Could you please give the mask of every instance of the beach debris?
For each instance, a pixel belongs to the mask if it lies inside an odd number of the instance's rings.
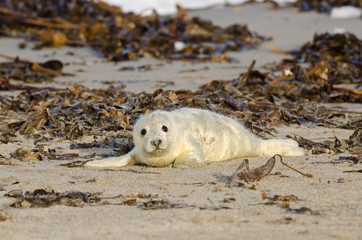
[[[351,155],[352,156],[340,156],[338,157],[340,158],[329,161],[317,161],[311,163],[313,164],[338,164],[349,163],[354,165],[362,162],[362,154],[359,154],[355,156]]]
[[[8,220],[13,221],[13,220],[12,216],[5,215],[1,213],[0,214],[0,222],[3,222]]]
[[[0,57],[11,61],[9,62],[0,62],[0,90],[27,90],[46,89],[55,91],[57,88],[46,88],[18,85],[14,85],[9,82],[8,79],[19,81],[27,83],[52,82],[55,77],[65,76],[72,77],[76,76],[75,74],[62,72],[63,64],[61,61],[55,59],[40,63],[33,61],[31,61],[17,57],[11,57],[0,53]]]
[[[62,205],[72,207],[97,206],[104,205],[122,205],[130,207],[135,207],[142,210],[155,210],[181,208],[196,208],[202,210],[212,210],[231,209],[231,207],[216,204],[213,200],[208,199],[211,205],[190,205],[185,203],[173,202],[160,197],[156,194],[146,194],[142,193],[136,194],[129,194],[125,195],[121,194],[113,196],[102,196],[102,192],[97,192],[93,193],[73,190],[72,191],[56,192],[50,187],[36,189],[33,191],[24,191],[20,189],[12,190],[3,195],[6,197],[11,198],[15,198],[15,201],[8,207],[19,208],[44,208],[56,205]],[[226,198],[221,202],[226,203],[230,203],[235,201],[235,198]]]
[[[339,159],[340,161],[347,162],[345,161],[352,162],[353,164],[357,164],[362,162],[362,154],[360,154],[356,156],[340,156]]]
[[[362,78],[361,62],[362,40],[357,38],[354,34],[346,32],[347,33],[333,34],[327,33],[315,34],[313,41],[305,43],[299,50],[287,52],[294,56],[294,59],[284,59],[282,63],[270,66],[272,72],[282,72],[280,77],[275,78],[268,84],[272,87],[278,86],[279,91],[274,93],[273,89],[269,89],[280,98],[281,95],[293,97],[289,94],[293,92],[299,98],[305,98],[314,101],[337,101],[361,103],[361,98],[362,92],[358,87],[358,83],[360,83]],[[354,84],[356,88],[340,86],[340,84],[347,84]],[[287,88],[289,93],[283,93],[280,88],[282,86]],[[275,46],[270,48],[275,50]]]
[[[300,201],[300,200],[297,196],[293,195],[294,194],[284,196],[280,195],[274,195],[273,197],[269,197],[264,191],[261,195],[262,200],[266,200],[268,201],[262,204],[267,205],[278,205],[282,208],[289,208],[290,201],[291,202]]]
[[[99,196],[100,202],[97,204],[106,205],[110,204],[115,205],[123,205],[131,207],[135,207],[142,210],[160,210],[164,209],[185,208],[195,208],[204,209],[206,208],[214,210],[219,210],[220,208],[216,209],[211,206],[205,206],[189,205],[185,203],[174,203],[168,200],[161,198],[157,195],[151,194],[132,194],[124,195],[120,194],[120,195],[109,197],[103,197]]]
[[[316,154],[331,153],[331,151],[328,144],[326,143],[315,142],[311,140],[304,138],[305,137],[294,135],[296,136],[292,137],[288,135],[287,137],[291,138],[297,141],[299,145],[300,146],[305,149],[309,150],[313,153],[311,154]]]
[[[175,203],[170,203],[170,202],[163,199],[150,199],[149,201],[141,203],[143,204],[138,206],[138,207],[144,210],[154,210],[163,209],[180,208],[184,208],[189,206],[187,204]]]
[[[214,202],[212,206],[206,205],[189,205],[185,203],[174,203],[152,194],[132,194],[124,195],[120,194],[115,196],[102,196],[101,192],[92,193],[73,190],[72,191],[56,192],[50,187],[36,189],[33,191],[25,191],[18,189],[10,191],[3,196],[17,199],[8,207],[19,208],[44,208],[56,205],[62,205],[72,207],[94,206],[105,205],[123,205],[131,207],[136,207],[143,210],[154,210],[180,208],[197,208],[203,210],[210,210],[231,209],[228,207],[215,205]]]
[[[273,197],[269,197],[264,191],[261,196],[262,200],[268,199],[267,200],[272,202],[270,203],[279,202],[277,201],[282,202],[299,201],[298,197],[292,194],[293,195],[288,195],[284,196],[280,195],[274,195]]]
[[[334,181],[337,183],[346,183],[346,179],[344,178],[339,178]]]
[[[292,167],[291,167],[282,161],[282,157],[278,153],[271,158],[267,161],[267,163],[261,166],[254,169],[250,169],[249,166],[249,161],[246,159],[243,160],[240,165],[229,178],[227,182],[226,181],[226,186],[230,187],[232,182],[236,179],[238,178],[238,179],[246,182],[247,183],[261,180],[261,179],[270,174],[270,173],[274,167],[276,159],[274,158],[279,157],[280,162],[285,166],[295,171],[304,176],[310,178],[314,176],[310,174],[305,174],[296,169]]]
[[[33,149],[24,149],[40,159],[66,159],[83,158],[80,156],[70,155],[66,152],[61,152],[53,147],[51,151],[47,146],[59,139],[65,139],[69,142],[69,150],[84,149],[91,149],[97,152],[97,148],[109,148],[113,153],[104,154],[103,157],[125,154],[133,148],[132,131],[135,121],[143,114],[156,109],[173,110],[182,106],[206,109],[234,117],[244,124],[256,134],[265,137],[265,135],[273,135],[273,126],[288,124],[300,124],[312,128],[313,126],[336,127],[355,129],[356,133],[347,141],[336,138],[334,142],[328,144],[316,145],[299,136],[294,137],[301,146],[315,153],[336,152],[358,152],[360,148],[360,130],[356,130],[356,126],[360,125],[360,116],[351,112],[345,113],[340,110],[327,109],[311,102],[285,102],[275,95],[270,95],[271,99],[260,100],[260,98],[254,99],[250,94],[245,94],[228,83],[218,82],[210,83],[198,91],[181,90],[175,91],[160,89],[152,93],[130,93],[119,91],[115,88],[93,90],[77,85],[70,88],[58,91],[50,91],[44,90],[23,92],[16,97],[0,96],[0,124],[4,126],[0,138],[0,144],[8,144],[18,139],[18,134],[27,136],[37,147]],[[84,142],[84,137],[91,137],[95,140]],[[14,158],[25,157],[15,153]],[[350,124],[346,124],[346,119],[350,120]]]
[[[52,91],[54,91],[61,90],[56,88],[50,87],[38,87],[23,85],[18,85],[10,83],[10,81],[8,77],[0,77],[0,91],[8,91],[17,90],[36,91],[47,90]]]
[[[0,27],[0,31],[2,35],[14,37],[25,37],[31,40],[41,41],[35,48],[49,47],[74,46],[89,46],[101,52],[108,60],[115,61],[134,60],[146,56],[175,60],[197,61],[204,62],[226,62],[235,60],[227,56],[225,52],[254,48],[267,39],[249,30],[246,25],[236,24],[223,28],[215,25],[210,21],[204,20],[198,17],[189,17],[186,11],[177,5],[178,12],[174,15],[161,16],[154,10],[150,16],[143,16],[132,13],[124,13],[121,8],[111,6],[101,1],[87,1],[87,0],[52,2],[31,0],[26,1],[10,0],[0,3],[0,22],[4,23]]]
[[[362,173],[362,169],[358,169],[360,170],[351,170],[343,171],[343,173]]]
[[[362,3],[361,1],[349,0],[326,0],[322,1],[316,0],[298,0],[291,3],[289,4],[292,6],[297,8],[301,11],[308,11],[315,10],[319,12],[331,12],[333,8],[338,7],[349,6],[353,6],[357,8],[362,8]]]
[[[10,207],[19,208],[38,208],[49,207],[55,205],[64,205],[68,206],[77,207],[83,206],[90,203],[99,201],[100,200],[96,197],[100,194],[95,194],[78,191],[55,192],[51,187],[47,187],[42,189],[37,189],[33,191],[23,191],[19,189],[10,191],[4,195],[5,197],[16,198],[16,201],[10,205]]]
[[[266,221],[267,223],[280,224],[289,224],[296,221],[294,220],[296,219],[294,219],[290,217],[283,217],[282,219],[270,220]]]
[[[362,127],[360,127],[356,129],[349,138],[348,140],[345,140],[345,142],[348,147],[347,147],[350,153],[357,154],[361,155],[362,153]]]
[[[45,74],[49,76],[75,76],[74,74],[68,73],[62,73],[61,71],[63,67],[63,63],[60,61],[55,59],[46,61],[47,62],[42,63],[34,62],[24,59],[22,59],[18,57],[13,57],[2,54],[0,54],[0,57],[9,60],[11,60],[11,62],[5,63],[1,63],[1,66],[5,68],[8,65],[14,64],[16,67],[21,68],[21,70],[30,70],[34,72],[39,72]],[[17,72],[17,76],[21,73]]]
[[[60,164],[60,166],[71,168],[83,167],[84,166],[86,162],[91,161],[94,159],[90,159],[86,161],[81,161],[79,160],[67,163]]]
[[[250,169],[249,166],[249,161],[245,158],[240,165],[230,177],[225,185],[230,186],[233,181],[237,178],[241,180],[243,180],[247,183],[255,181],[258,181],[269,174],[272,170],[275,164],[275,159],[274,157],[270,159],[269,159],[266,164],[254,169]]]
[[[19,160],[26,161],[37,161],[42,160],[42,156],[32,151],[28,151],[21,148],[19,148],[13,153],[11,153],[11,156],[14,158],[21,159]]]
[[[231,203],[236,201],[237,200],[233,197],[229,197],[225,198],[221,201],[224,203]]]
[[[312,152],[312,154],[335,153],[340,153],[348,151],[352,154],[362,154],[362,128],[360,127],[355,130],[348,139],[343,139],[341,140],[334,136],[335,140],[326,142],[315,142],[311,140],[305,138],[301,136],[294,135],[294,137],[287,135],[287,137],[291,138],[297,141],[300,146]],[[340,160],[344,160],[341,157]]]
[[[306,207],[294,208],[290,208],[290,207],[287,209],[287,213],[298,214],[304,214],[309,213],[311,215],[321,215],[319,211],[317,210],[313,210],[310,208]]]
[[[312,215],[320,215],[319,211],[313,210],[307,207],[295,208],[290,207],[290,203],[293,202],[302,201],[298,197],[292,194],[283,196],[281,195],[274,195],[273,197],[269,197],[264,191],[261,195],[262,200],[268,200],[262,205],[277,205],[284,209],[286,209],[288,214],[289,213],[300,214],[309,213]]]

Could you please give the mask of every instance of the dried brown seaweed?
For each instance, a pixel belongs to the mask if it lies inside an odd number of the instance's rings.
[[[121,155],[127,153],[133,148],[132,135],[132,128],[139,116],[150,111],[158,109],[172,110],[182,107],[190,107],[206,109],[232,116],[238,119],[254,132],[259,135],[267,134],[272,135],[273,126],[284,124],[300,124],[311,128],[317,126],[351,128],[358,126],[358,114],[346,113],[327,109],[316,104],[306,102],[302,104],[285,101],[273,95],[269,98],[255,98],[243,93],[248,85],[240,91],[227,82],[212,82],[198,91],[168,91],[158,90],[153,93],[142,93],[138,94],[121,91],[117,91],[113,88],[92,90],[78,85],[68,89],[56,91],[50,91],[44,90],[32,92],[24,92],[16,97],[10,97],[0,96],[0,122],[4,127],[0,137],[0,143],[6,144],[17,139],[17,134],[27,135],[38,146],[49,146],[50,142],[57,139],[66,139],[72,142],[70,148],[90,147],[95,149],[99,147],[112,149],[116,151],[111,155]],[[360,130],[356,130],[355,136],[347,140],[336,139],[333,143],[319,145],[302,143],[299,144],[314,153],[333,152],[359,152],[361,143],[359,134]],[[23,150],[40,155],[42,159],[70,159],[78,157],[57,152],[47,151],[38,152],[38,148]],[[83,142],[84,137],[93,137],[94,141],[90,142]],[[350,124],[346,125],[346,119],[350,119]],[[255,80],[249,80],[248,84]]]
[[[264,191],[261,196],[262,198],[262,200],[268,200],[264,203],[262,204],[267,205],[278,205],[282,208],[289,208],[290,204],[290,202],[300,201],[300,200],[297,196],[293,195],[294,194],[284,196],[280,195],[274,195],[273,197],[269,197]]]
[[[0,58],[1,57],[12,61],[9,62],[0,62],[0,90],[37,90],[46,89],[54,91],[59,90],[55,88],[45,88],[11,84],[8,79],[22,81],[27,83],[50,82],[56,77],[63,76],[67,76],[72,77],[76,76],[75,74],[67,73],[62,72],[63,64],[61,61],[53,59],[42,63],[19,58],[20,57],[12,57],[0,54]]]
[[[311,140],[305,138],[301,136],[293,136],[295,137],[288,136],[286,137],[292,138],[297,141],[300,146],[310,151],[314,154],[329,153],[335,152],[333,153],[339,153],[348,151],[352,154],[362,154],[362,128],[357,128],[351,135],[348,139],[343,139],[341,140],[334,136],[335,140],[332,142],[315,142]]]
[[[272,170],[275,164],[275,159],[274,157],[270,159],[269,159],[266,164],[259,167],[251,170],[249,167],[249,163],[247,159],[243,160],[239,167],[235,170],[235,172],[231,175],[226,184],[228,186],[230,186],[233,181],[237,178],[246,182],[249,183],[249,181],[258,181],[269,174]],[[242,169],[245,168],[245,170]]]
[[[12,216],[4,215],[0,213],[0,222],[3,222],[8,220],[12,221],[12,219],[13,221]]]
[[[141,205],[138,207],[144,210],[152,210],[163,209],[178,208],[182,208],[189,207],[185,204],[175,203],[170,203],[170,202],[163,199],[150,199],[149,201],[145,202]]]
[[[16,198],[16,201],[9,207],[20,208],[30,208],[49,207],[55,205],[63,205],[75,207],[83,206],[92,202],[98,201],[97,194],[94,194],[77,191],[68,191],[60,193],[55,191],[50,187],[42,189],[37,189],[31,192],[28,191],[24,192],[21,190],[13,190],[4,195],[5,197]]]
[[[317,210],[313,210],[307,207],[302,207],[300,208],[288,208],[287,211],[289,213],[298,214],[302,214],[309,213],[311,215],[321,215],[319,211]]]
[[[173,16],[160,16],[155,10],[152,16],[145,17],[131,13],[123,13],[121,8],[112,7],[101,1],[89,1],[85,0],[53,2],[42,0],[30,0],[26,1],[10,0],[0,3],[0,31],[1,35],[26,37],[42,42],[37,47],[49,46],[58,47],[65,45],[78,46],[89,46],[100,51],[107,59],[115,61],[131,60],[146,56],[152,56],[158,58],[163,58],[199,61],[232,61],[229,57],[224,54],[228,51],[238,51],[242,49],[253,48],[267,39],[250,31],[246,25],[235,24],[225,28],[217,27],[210,21],[206,21],[196,17],[190,18],[184,9],[178,6],[178,13]]]
[[[359,164],[357,163],[362,162],[362,154],[361,154],[357,156],[341,156],[340,155],[339,160],[344,162],[346,161],[351,162],[354,164]]]
[[[308,11],[315,10],[319,12],[329,12],[331,11],[333,7],[352,6],[362,8],[362,1],[356,0],[326,0],[322,1],[316,0],[298,0],[290,4],[292,6],[297,8],[301,11]]]
[[[60,89],[49,87],[39,87],[20,85],[12,84],[7,77],[1,78],[0,76],[0,91],[5,91],[18,90],[37,91],[45,90],[54,91],[60,90]]]
[[[261,180],[261,179],[270,174],[270,173],[274,167],[275,163],[275,157],[279,157],[280,162],[285,166],[293,170],[306,177],[313,177],[313,175],[309,174],[305,174],[296,169],[292,167],[291,167],[282,161],[282,156],[281,156],[277,154],[276,155],[269,159],[266,164],[261,166],[254,169],[250,169],[249,166],[249,161],[245,158],[240,165],[230,177],[229,177],[227,183],[226,181],[226,186],[230,187],[232,182],[236,179],[238,178],[238,179],[246,182],[247,183]]]
[[[292,194],[291,195],[283,196],[279,195],[275,195],[272,197],[267,196],[267,195],[264,191],[262,194],[262,198],[263,200],[267,199],[269,201],[273,204],[277,201],[282,202],[299,201],[300,199],[296,196]]]
[[[226,207],[200,206],[184,204],[185,203],[173,203],[164,199],[160,198],[156,195],[148,194],[140,194],[118,195],[109,197],[105,196],[101,196],[101,192],[94,193],[75,191],[56,192],[50,187],[38,189],[32,191],[24,191],[18,189],[10,191],[3,196],[17,199],[9,206],[15,208],[44,208],[56,205],[63,205],[71,207],[78,207],[98,205],[117,205],[134,206],[143,210],[153,210],[177,208],[194,208],[218,210],[228,208]]]
[[[360,170],[353,170],[343,171],[343,173],[362,173],[362,169],[358,169]]]
[[[287,209],[288,214],[289,213],[300,214],[309,213],[312,215],[320,215],[319,211],[310,209],[311,208],[306,207],[296,208],[291,208],[289,203],[299,201],[301,200],[296,196],[292,194],[284,196],[280,195],[274,195],[273,197],[269,197],[264,191],[261,196],[262,200],[268,200],[262,204],[267,205],[277,205],[284,209]]]
[[[362,92],[358,85],[362,79],[362,63],[361,59],[362,45],[362,40],[351,33],[336,34],[325,33],[321,34],[315,34],[313,40],[302,45],[299,50],[287,52],[295,57],[292,59],[285,59],[283,63],[277,64],[274,68],[273,72],[278,71],[282,71],[281,76],[276,78],[269,84],[272,88],[270,90],[275,94],[291,96],[290,93],[294,93],[297,98],[304,98],[316,101],[325,101],[350,102],[361,103],[361,99]],[[288,92],[278,91],[280,92],[274,92],[282,86],[287,87]],[[338,85],[343,83],[352,84],[352,88]]]
[[[1,68],[5,68],[9,65],[15,65],[17,68],[16,76],[19,76],[19,74],[25,75],[27,74],[24,70],[29,70],[33,72],[39,72],[45,75],[46,76],[75,76],[75,74],[66,73],[62,73],[61,71],[63,67],[63,63],[58,60],[50,60],[43,63],[34,62],[28,61],[30,60],[21,59],[18,57],[11,57],[0,53],[0,57],[9,60],[13,61],[12,62],[6,63],[1,63]],[[23,73],[20,73],[19,70],[23,70]]]

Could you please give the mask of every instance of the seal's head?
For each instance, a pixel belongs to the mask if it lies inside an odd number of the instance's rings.
[[[140,150],[146,155],[155,157],[159,156],[168,155],[173,155],[173,152],[177,149],[176,142],[177,136],[178,134],[176,130],[175,123],[172,119],[172,115],[170,113],[163,111],[156,111],[146,115],[142,116],[137,122],[134,129],[134,140],[136,147]]]

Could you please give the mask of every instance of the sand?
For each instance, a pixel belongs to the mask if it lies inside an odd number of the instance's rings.
[[[344,171],[361,169],[361,165],[348,163],[329,163],[349,154],[325,154],[283,158],[289,164],[303,172],[313,174],[313,178],[304,177],[277,162],[271,174],[253,185],[225,187],[225,181],[239,165],[242,159],[208,165],[201,168],[183,170],[170,168],[155,168],[136,166],[112,170],[81,168],[67,168],[59,165],[70,161],[16,162],[16,166],[0,165],[0,215],[10,218],[0,222],[0,239],[207,239],[359,239],[361,234],[362,214],[361,173],[345,173]],[[76,78],[57,78],[53,86],[65,87],[78,83],[93,88],[104,88],[109,86],[101,82],[114,80],[114,84],[126,84],[129,91],[152,91],[162,86],[168,89],[196,89],[200,85],[215,79],[231,79],[237,76],[256,58],[258,68],[268,62],[278,61],[285,56],[271,52],[265,47],[270,44],[286,50],[291,50],[310,40],[316,32],[332,31],[336,27],[342,27],[362,38],[359,19],[332,20],[326,15],[311,13],[294,14],[290,9],[274,11],[265,6],[247,6],[235,8],[214,9],[190,13],[223,26],[236,22],[246,23],[252,29],[263,35],[272,36],[274,40],[264,44],[256,50],[229,54],[239,59],[240,63],[226,64],[194,64],[178,62],[169,63],[152,59],[145,59],[134,62],[108,63],[90,49],[60,48],[37,51],[17,49],[17,44],[22,40],[10,39],[0,39],[0,53],[39,61],[54,58],[74,63],[65,67],[64,71],[76,73]],[[49,186],[58,192],[73,190],[95,193],[100,191],[104,197],[151,194],[149,199],[136,198],[137,206],[128,206],[121,204],[121,198],[110,200],[114,205],[86,204],[82,207],[54,206],[47,208],[28,208],[16,209],[8,207],[15,199],[4,197],[5,193],[15,189],[30,191]],[[284,137],[295,133],[316,141],[334,140],[334,135],[341,139],[347,139],[353,131],[340,129],[309,128],[293,125],[277,127],[277,137]],[[181,208],[142,210],[143,203],[152,199],[169,201]],[[276,195],[294,195],[300,200],[289,202],[289,210],[279,202],[273,205],[261,196],[265,194],[270,197]],[[7,156],[18,147],[32,148],[31,141],[24,140],[14,144],[0,145],[2,155]],[[150,63],[155,70],[144,72],[134,71],[126,72],[117,70],[125,66],[139,66]],[[361,106],[354,104],[334,104],[327,107],[342,107],[361,114]],[[251,166],[256,167],[265,163],[269,158],[249,158]],[[55,145],[69,149],[70,142],[64,141]],[[311,209],[303,213],[292,212],[303,207]],[[81,156],[88,155],[89,151],[78,151]],[[112,149],[95,149],[109,153]],[[182,72],[191,69],[199,70],[191,72]],[[66,53],[73,52],[73,57]],[[0,94],[17,94],[6,92]]]

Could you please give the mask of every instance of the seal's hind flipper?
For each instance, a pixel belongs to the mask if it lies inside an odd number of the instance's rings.
[[[302,156],[306,155],[306,151],[303,148],[299,147],[298,143],[296,141],[289,139],[271,139],[269,140],[261,140],[260,143],[261,155],[266,156],[272,156],[276,154],[278,154],[282,156]]]

